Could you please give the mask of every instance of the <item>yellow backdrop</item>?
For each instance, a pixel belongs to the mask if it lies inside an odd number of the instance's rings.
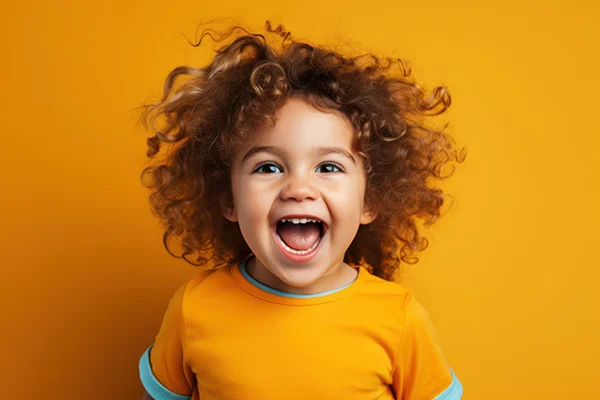
[[[356,49],[382,52],[412,60],[414,74],[425,86],[448,85],[454,102],[446,118],[460,145],[467,147],[467,159],[443,186],[456,198],[454,206],[429,232],[430,246],[422,255],[420,263],[408,270],[404,280],[430,312],[450,363],[464,385],[466,400],[598,399],[600,345],[598,271],[598,133],[599,9],[596,1],[399,1],[361,2],[309,0],[293,2],[203,1],[7,1],[0,5],[2,46],[1,79],[2,175],[1,194],[2,212],[0,381],[4,399],[138,399],[142,394],[136,363],[155,335],[170,295],[195,269],[163,250],[159,226],[149,210],[146,191],[138,181],[145,154],[145,133],[133,127],[138,116],[132,109],[157,97],[167,72],[180,64],[205,62],[203,52],[190,46],[181,34],[193,39],[197,23],[225,15],[260,30],[266,18],[285,25],[294,38],[350,45]]]

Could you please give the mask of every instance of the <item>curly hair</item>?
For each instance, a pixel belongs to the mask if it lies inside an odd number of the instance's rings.
[[[347,116],[355,133],[353,148],[363,159],[367,176],[364,204],[378,215],[372,223],[360,227],[344,258],[345,262],[356,265],[362,264],[373,274],[390,281],[402,262],[413,264],[419,260],[414,255],[428,247],[428,240],[419,234],[418,219],[428,227],[438,219],[444,200],[444,192],[430,183],[432,178],[445,179],[454,173],[454,164],[446,176],[441,172],[448,163],[465,161],[465,148],[458,152],[453,146],[454,140],[441,129],[437,130],[424,125],[425,118],[443,113],[452,103],[446,87],[437,87],[428,94],[411,77],[410,62],[385,57],[385,62],[375,55],[344,56],[335,51],[292,40],[291,35],[280,24],[275,30],[267,20],[265,26],[269,38],[275,37],[277,43],[269,43],[265,35],[253,33],[237,25],[222,34],[206,28],[194,46],[199,46],[206,35],[216,43],[226,41],[217,51],[210,64],[201,68],[180,65],[167,75],[161,100],[154,104],[143,105],[144,112],[140,119],[147,130],[150,125],[154,135],[147,140],[147,156],[159,164],[146,167],[142,172],[142,184],[151,190],[150,203],[153,214],[159,218],[164,229],[163,242],[170,255],[168,238],[181,236],[182,257],[190,264],[217,267],[242,261],[252,254],[242,235],[238,225],[223,218],[222,207],[232,205],[230,174],[234,151],[265,119],[274,123],[274,115],[290,96],[300,96],[322,111],[336,110]],[[197,264],[185,257],[195,253]],[[162,128],[157,126],[159,118],[164,120]]]

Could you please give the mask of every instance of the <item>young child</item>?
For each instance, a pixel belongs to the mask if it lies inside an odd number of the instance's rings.
[[[172,296],[156,338],[140,359],[139,368],[146,399],[259,400],[277,399],[460,400],[463,387],[446,361],[427,312],[407,289],[392,281],[401,261],[415,263],[414,254],[428,245],[417,229],[417,218],[431,225],[439,216],[444,197],[442,191],[428,184],[431,178],[442,178],[440,169],[450,161],[462,162],[446,133],[424,126],[424,116],[442,113],[451,103],[447,90],[438,87],[429,97],[411,78],[407,62],[398,62],[400,73],[392,73],[392,61],[383,66],[377,57],[344,57],[333,51],[293,41],[281,25],[274,31],[267,20],[267,32],[283,39],[276,47],[262,35],[245,32],[219,49],[211,64],[203,68],[178,67],[169,74],[161,102],[148,107],[143,117],[145,127],[150,124],[156,135],[148,140],[150,159],[165,149],[161,164],[144,169],[145,185],[152,189],[151,206],[165,225],[164,244],[170,236],[182,236],[183,259],[195,252],[201,269]],[[232,37],[238,26],[220,38]],[[162,129],[155,125],[159,117],[164,120]]]

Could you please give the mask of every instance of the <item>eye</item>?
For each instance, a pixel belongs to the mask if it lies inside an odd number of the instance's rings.
[[[339,165],[334,163],[326,163],[321,165],[317,168],[317,172],[332,173],[340,172],[344,172],[343,168]]]
[[[281,170],[276,164],[272,163],[264,163],[257,167],[254,171],[254,172],[267,174],[276,173],[281,173],[282,171]]]

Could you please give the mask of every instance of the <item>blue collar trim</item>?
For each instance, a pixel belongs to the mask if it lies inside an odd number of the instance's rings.
[[[335,293],[340,291],[352,285],[355,282],[352,282],[342,287],[328,291],[319,293],[311,294],[296,294],[284,292],[270,287],[263,284],[259,282],[249,275],[246,269],[246,261],[239,263],[239,267],[242,274],[250,283],[262,290],[266,292],[280,296],[291,298],[311,298],[320,297]]]

